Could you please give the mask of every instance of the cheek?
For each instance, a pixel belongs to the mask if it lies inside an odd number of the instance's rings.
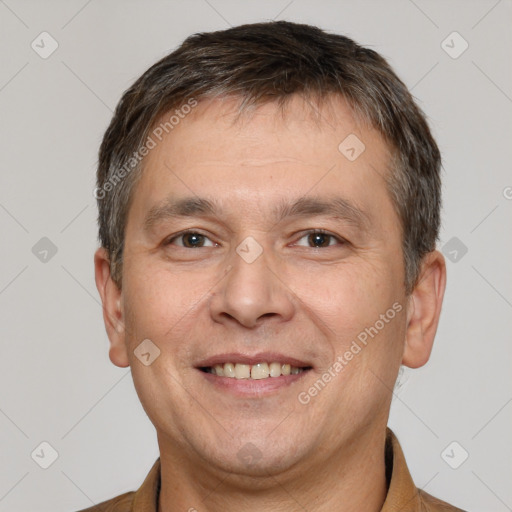
[[[326,393],[320,400],[339,400],[342,395],[350,410],[355,413],[362,406],[356,402],[364,397],[364,402],[375,404],[387,397],[388,388],[392,389],[401,359],[405,329],[405,312],[403,291],[395,269],[390,266],[363,265],[359,261],[313,272],[305,271],[297,275],[291,287],[304,304],[304,310],[331,346],[329,359],[318,370],[318,379],[328,373],[335,375],[330,393]]]
[[[126,280],[123,288],[126,320],[127,324],[130,323],[132,328],[136,328],[138,335],[164,340],[166,336],[176,338],[175,331],[179,329],[180,324],[186,324],[188,316],[207,299],[207,293],[214,283],[204,273],[187,271],[179,272],[172,272],[162,264],[152,264],[147,261],[139,261],[133,260],[126,267]]]
[[[330,337],[335,337],[339,334],[342,339],[346,339],[347,334],[353,336],[373,324],[397,301],[401,300],[400,288],[395,285],[393,279],[394,273],[393,269],[377,268],[369,264],[362,264],[356,261],[329,267],[318,267],[302,268],[300,272],[288,276],[289,288],[292,289],[314,321],[325,324],[330,332]]]

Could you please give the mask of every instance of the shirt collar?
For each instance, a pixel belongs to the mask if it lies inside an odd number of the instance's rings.
[[[406,463],[405,457],[399,443],[397,438],[390,429],[387,429],[386,442],[386,472],[391,475],[386,499],[380,512],[395,512],[400,510],[414,512],[422,510],[421,499],[418,490],[413,481]]]

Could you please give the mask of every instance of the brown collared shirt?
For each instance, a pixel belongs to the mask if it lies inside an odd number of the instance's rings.
[[[465,512],[461,509],[443,502],[421,490],[417,489],[408,470],[404,455],[397,439],[388,428],[386,443],[386,470],[389,476],[389,485],[386,500],[380,512]],[[160,487],[160,459],[157,459],[140,488],[136,491],[128,492],[79,512],[158,512],[158,502]]]

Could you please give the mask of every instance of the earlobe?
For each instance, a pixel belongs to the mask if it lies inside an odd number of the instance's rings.
[[[409,298],[407,313],[406,337],[402,364],[411,368],[417,368],[423,366],[429,359],[438,325],[446,283],[446,267],[443,255],[438,251],[433,251],[425,256],[422,262],[420,276],[416,285]]]
[[[109,356],[113,364],[120,367],[125,367],[129,366],[129,361],[127,353],[126,344],[121,291],[117,286],[112,279],[110,271],[110,263],[107,250],[104,248],[99,248],[96,252],[94,258],[96,285],[102,301],[104,322],[110,343]]]

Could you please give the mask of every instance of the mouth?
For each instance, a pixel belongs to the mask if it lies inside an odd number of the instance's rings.
[[[200,371],[209,382],[219,389],[232,392],[240,396],[261,395],[271,393],[288,386],[304,377],[306,373],[312,370],[313,366],[305,361],[275,353],[263,353],[252,356],[237,353],[218,355],[202,361],[195,368]]]
[[[198,367],[201,371],[215,375],[219,377],[223,377],[241,380],[242,379],[260,380],[298,374],[311,369],[310,366],[301,367],[292,365],[288,363],[283,363],[276,362],[261,362],[254,364],[233,363],[229,362],[217,364],[210,366]]]

